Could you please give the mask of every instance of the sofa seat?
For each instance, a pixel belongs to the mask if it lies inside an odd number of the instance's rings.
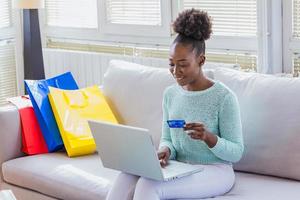
[[[41,155],[24,157],[5,162],[2,167],[4,179],[7,183],[34,190],[47,195],[61,199],[72,200],[99,200],[104,199],[112,184],[119,173],[118,171],[107,169],[103,167],[100,158],[97,154],[73,158],[67,157],[65,153],[53,153]],[[236,183],[233,189],[225,196],[212,198],[216,200],[254,200],[258,199],[263,200],[278,200],[287,199],[291,200],[300,198],[300,182],[291,180],[253,174],[244,173],[240,172],[236,172]]]
[[[228,193],[222,197],[217,197],[213,199],[215,200],[300,200],[300,182],[292,180],[282,178],[253,174],[240,172],[236,172],[236,180],[234,188]]]
[[[104,199],[112,185],[113,182],[120,172],[108,169],[103,167],[100,158],[97,154],[73,158],[69,158],[65,153],[60,152],[58,153],[54,153],[32,156],[23,157],[5,162],[2,166],[3,177],[6,182],[15,185],[37,191],[43,194],[61,199],[70,200],[100,200]]]

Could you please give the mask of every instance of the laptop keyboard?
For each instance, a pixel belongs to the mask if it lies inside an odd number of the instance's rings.
[[[199,166],[197,167],[189,164],[173,161],[169,161],[169,163],[166,167],[162,168],[162,172],[165,178],[173,177],[176,176],[187,173],[188,172],[193,171],[197,168],[199,168]]]
[[[166,168],[162,168],[162,172],[164,177],[167,178],[175,176],[178,174],[180,174],[180,171],[173,168],[174,169]]]

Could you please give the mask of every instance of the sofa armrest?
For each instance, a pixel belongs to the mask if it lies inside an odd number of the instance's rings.
[[[19,113],[17,109],[14,105],[10,104],[6,104],[6,105],[0,107],[0,174],[1,182],[0,180],[1,183],[3,179],[2,172],[2,163],[4,162],[21,156],[24,155],[21,151],[21,129],[20,122]]]

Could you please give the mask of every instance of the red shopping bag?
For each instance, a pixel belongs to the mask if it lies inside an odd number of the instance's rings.
[[[7,99],[17,107],[19,111],[22,130],[22,150],[25,154],[30,155],[40,154],[44,153],[48,153],[48,151],[46,143],[44,139],[40,128],[31,103],[30,99],[26,96],[22,96],[18,97],[15,97]]]

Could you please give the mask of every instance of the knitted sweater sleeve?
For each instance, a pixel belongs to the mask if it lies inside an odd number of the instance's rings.
[[[242,156],[244,149],[242,133],[242,127],[240,115],[239,105],[237,99],[235,95],[229,92],[225,97],[221,105],[219,113],[219,128],[220,136],[218,136],[217,144],[212,148],[210,148],[213,153],[218,157],[223,160],[231,162],[236,162],[240,160]]]

